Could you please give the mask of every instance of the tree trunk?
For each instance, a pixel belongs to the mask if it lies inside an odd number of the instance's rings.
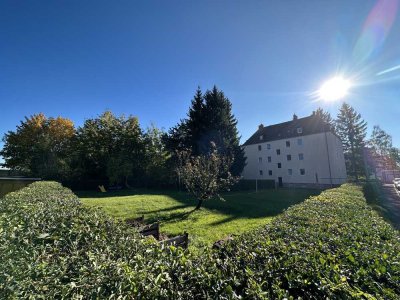
[[[355,181],[358,182],[358,174],[356,164],[355,150],[354,143],[353,139],[351,137],[350,141],[351,147],[352,166],[355,178]]]
[[[195,209],[196,210],[200,209],[203,202],[203,201],[204,200],[200,199],[199,198],[198,203]]]
[[[128,182],[128,176],[125,176],[125,186],[126,188],[130,188],[130,186]]]

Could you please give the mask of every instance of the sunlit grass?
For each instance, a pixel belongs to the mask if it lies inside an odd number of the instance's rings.
[[[205,203],[203,208],[198,211],[193,211],[196,201],[183,192],[140,190],[123,191],[106,194],[94,192],[86,192],[78,193],[83,203],[88,206],[101,207],[107,214],[120,219],[135,218],[143,215],[148,223],[159,221],[161,232],[171,236],[180,234],[185,231],[189,232],[191,243],[205,243],[210,244],[229,235],[242,233],[256,228],[268,223],[277,215],[290,206],[301,202],[311,195],[319,194],[319,190],[299,189],[281,189],[277,190],[265,190],[257,192],[237,192],[224,195],[225,201],[214,199]]]

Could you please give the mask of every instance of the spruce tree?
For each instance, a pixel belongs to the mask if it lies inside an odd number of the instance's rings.
[[[192,100],[190,110],[189,108],[187,123],[187,131],[189,138],[188,148],[195,154],[199,154],[202,152],[199,150],[200,146],[200,141],[202,137],[204,130],[204,117],[205,119],[204,112],[205,114],[204,105],[204,99],[200,88],[199,86],[194,97]]]
[[[336,120],[336,131],[342,141],[348,170],[349,169],[357,182],[360,174],[364,173],[363,150],[365,143],[367,124],[361,117],[361,115],[355,111],[355,109],[346,103],[343,103]]]
[[[335,121],[332,117],[330,113],[326,111],[319,107],[315,112],[315,114],[321,118],[325,123],[329,124],[330,128],[334,133],[335,131],[336,124]]]
[[[240,146],[240,139],[237,128],[237,121],[232,112],[232,105],[230,101],[215,85],[211,91],[207,90],[204,96],[205,101],[204,114],[205,125],[204,126],[200,144],[203,150],[202,153],[210,151],[210,142],[215,142],[219,153],[226,155],[229,157],[233,157],[233,162],[230,170],[232,174],[236,176],[240,175],[245,165],[245,160],[244,151]]]
[[[214,86],[212,90],[207,90],[203,95],[199,87],[197,90],[188,113],[188,118],[182,121],[170,130],[166,141],[168,149],[172,152],[186,148],[194,155],[208,155],[211,151],[210,145],[214,143],[219,154],[231,157],[233,162],[230,171],[234,176],[240,175],[245,165],[245,158],[243,149],[240,146],[240,139],[237,129],[237,121],[232,112],[232,105],[229,99],[225,97],[224,93]]]

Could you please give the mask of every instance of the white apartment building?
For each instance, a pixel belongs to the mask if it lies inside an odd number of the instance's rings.
[[[324,187],[338,185],[344,183],[347,177],[345,162],[341,140],[319,116],[313,113],[310,117],[299,118],[294,114],[293,120],[286,122],[265,127],[261,124],[258,129],[243,145],[247,159],[247,164],[242,172],[243,179],[269,179],[274,180],[278,186],[314,187]]]

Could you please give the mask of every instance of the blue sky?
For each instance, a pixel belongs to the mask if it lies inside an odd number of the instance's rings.
[[[309,95],[325,80],[338,73],[354,78],[354,86],[346,100],[359,111],[370,126],[377,124],[393,135],[394,144],[400,148],[399,116],[400,112],[400,69],[378,76],[379,72],[400,64],[400,21],[398,17],[388,29],[384,39],[372,38],[372,42],[356,47],[366,30],[364,24],[377,1],[171,1],[0,1],[0,135],[16,126],[23,117],[40,112],[50,116],[62,116],[70,118],[78,125],[108,109],[118,114],[131,114],[138,117],[143,128],[154,122],[158,127],[169,128],[185,117],[193,95],[198,85],[203,89],[209,89],[215,84],[231,99],[243,142],[255,131],[260,123],[267,125],[289,120],[294,112],[300,116],[306,116],[319,106],[336,115],[340,103],[327,103],[318,101]],[[377,28],[372,34],[383,34]]]

